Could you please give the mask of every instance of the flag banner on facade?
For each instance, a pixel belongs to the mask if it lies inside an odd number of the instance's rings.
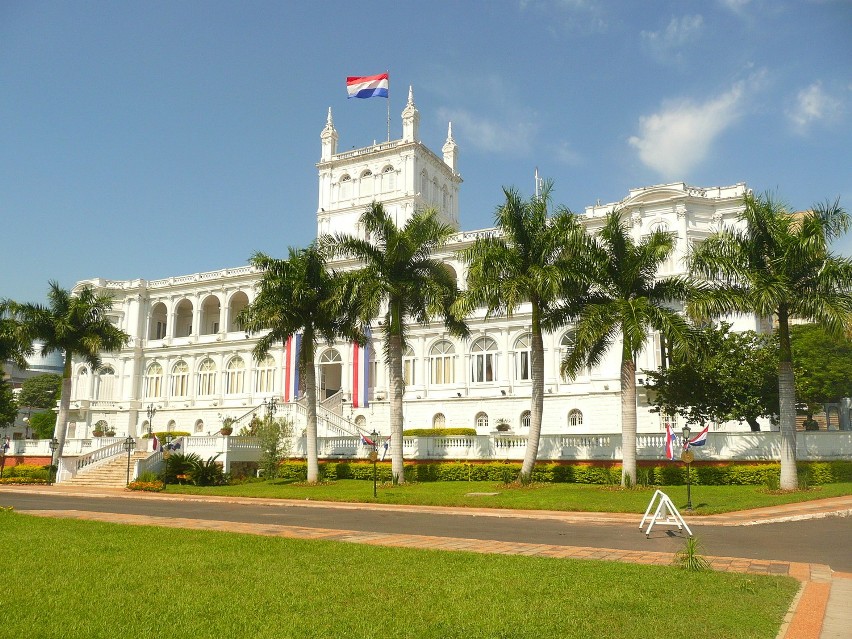
[[[362,444],[366,446],[375,446],[375,441],[361,433],[359,433]]]
[[[666,433],[665,442],[664,446],[666,458],[671,461],[675,459],[674,455],[676,436],[673,431],[668,421],[665,425]]]
[[[389,92],[389,73],[370,76],[348,76],[346,81],[347,85],[348,98],[362,98],[381,97],[388,98]]]
[[[364,408],[368,406],[369,370],[369,357],[371,332],[367,326],[367,344],[362,347],[357,344],[353,344],[352,373],[352,408]]]
[[[300,385],[299,372],[299,358],[301,347],[302,334],[296,334],[289,337],[285,344],[285,359],[284,402],[292,402],[298,399]]]
[[[156,435],[152,435],[152,447],[154,451],[157,451],[159,447],[159,441]]]
[[[705,445],[708,436],[709,426],[707,426],[700,432],[694,437],[685,442],[685,448],[688,448],[690,446],[701,446]]]

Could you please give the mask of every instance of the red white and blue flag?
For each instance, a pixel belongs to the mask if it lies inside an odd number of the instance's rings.
[[[375,446],[375,444],[374,440],[368,437],[361,433],[359,433],[362,444],[366,446]]]
[[[292,402],[298,399],[300,386],[299,371],[299,359],[301,348],[302,334],[296,334],[290,336],[285,343],[285,347],[284,352],[285,356],[284,385],[284,402]]]
[[[369,327],[366,328],[367,344],[362,347],[357,344],[353,344],[352,373],[352,408],[363,408],[368,406],[369,371],[370,347],[369,347],[371,335]]]
[[[705,445],[708,436],[709,426],[707,426],[700,432],[694,437],[684,442],[684,447],[686,450],[690,446],[701,446]]]
[[[671,461],[674,460],[674,455],[675,443],[677,438],[668,422],[666,422],[665,427],[666,430],[665,445],[664,444],[666,458]]]
[[[362,98],[381,97],[388,98],[389,88],[389,73],[369,76],[348,76],[346,81],[347,85],[348,98]]]

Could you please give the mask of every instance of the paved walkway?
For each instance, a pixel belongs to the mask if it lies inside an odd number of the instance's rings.
[[[672,553],[611,549],[607,548],[537,544],[406,534],[395,534],[309,527],[207,520],[70,510],[27,510],[32,515],[94,520],[133,525],[145,525],[212,530],[305,539],[320,539],[362,544],[483,553],[531,555],[556,558],[589,559],[663,565],[672,565]],[[802,585],[790,608],[778,635],[778,639],[850,639],[852,631],[852,573],[834,572],[826,565],[727,557],[707,557],[713,570],[757,574],[787,575],[798,579]],[[637,525],[637,514],[591,513],[453,508],[298,501],[298,507],[312,507],[451,514],[460,513],[491,517],[512,517],[530,519],[554,519],[567,522],[595,523],[601,525]],[[687,523],[700,521],[702,525],[747,526],[833,516],[852,516],[852,496],[848,496],[719,515],[687,518]],[[4,487],[2,491],[112,497],[120,495],[132,499],[203,501],[235,503],[294,504],[285,500],[271,500],[143,493],[112,489],[55,486],[49,487]]]

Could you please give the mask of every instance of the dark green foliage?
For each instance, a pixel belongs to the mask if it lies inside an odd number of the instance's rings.
[[[61,392],[62,376],[58,374],[46,373],[29,378],[23,381],[19,398],[19,404],[23,407],[29,407],[47,409],[51,409],[55,407]]]
[[[845,335],[833,335],[817,325],[795,325],[790,327],[791,346],[793,355],[797,401],[808,405],[810,412],[818,412],[822,403],[837,402],[842,397],[852,396],[852,341]]]
[[[30,415],[30,427],[33,438],[44,439],[53,437],[57,415],[52,411],[45,411]]]
[[[153,433],[153,435],[146,432],[141,436],[144,440],[150,438],[155,435],[161,443],[165,444],[166,438],[167,436],[171,436],[173,440],[182,437],[188,437],[192,435],[189,431],[159,431]]]
[[[21,478],[29,478],[43,480],[48,480],[49,465],[41,466],[26,464],[12,466],[5,466],[3,474],[4,478],[16,477]]]
[[[192,462],[188,474],[190,479],[195,486],[213,486],[225,483],[225,478],[221,464],[216,461],[218,454],[203,461],[197,457]]]
[[[182,453],[172,453],[164,458],[165,464],[164,481],[167,483],[182,483],[186,482],[191,470],[195,464],[201,462],[200,457],[195,453],[186,454]]]
[[[468,428],[458,427],[456,428],[422,428],[408,429],[403,432],[403,436],[412,437],[432,437],[455,436],[477,436],[476,428]]]
[[[283,419],[277,420],[271,417],[267,417],[256,426],[256,436],[260,439],[261,455],[258,466],[264,478],[275,478],[281,461],[288,455],[292,431],[292,422]]]
[[[0,364],[0,426],[14,423],[17,416],[18,408],[18,404],[15,399],[10,383],[3,378],[4,372]]]

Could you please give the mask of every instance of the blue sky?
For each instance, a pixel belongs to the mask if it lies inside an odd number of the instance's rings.
[[[241,265],[257,250],[284,257],[287,246],[305,246],[314,236],[321,129],[332,106],[341,151],[386,137],[386,104],[382,99],[346,100],[345,76],[390,72],[391,138],[401,136],[400,114],[411,84],[421,117],[421,140],[439,151],[451,119],[460,152],[462,228],[488,228],[504,184],[531,193],[535,166],[555,183],[555,200],[578,212],[591,203],[621,200],[630,188],[677,180],[708,187],[745,182],[756,191],[773,190],[797,210],[837,196],[848,210],[852,202],[852,2],[772,0],[665,1],[525,0],[495,2],[336,2],[51,2],[7,0],[0,3],[0,297],[42,302],[50,278],[68,287],[85,278],[149,279]],[[852,236],[835,245],[840,253],[852,254]]]

